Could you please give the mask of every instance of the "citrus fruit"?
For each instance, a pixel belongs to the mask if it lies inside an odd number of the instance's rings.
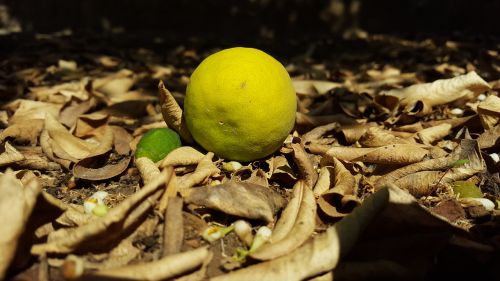
[[[150,159],[154,162],[161,160],[169,153],[176,148],[180,147],[181,143],[179,135],[174,131],[170,129],[166,128],[157,128],[149,131],[142,136],[137,146],[135,157],[138,158],[142,157],[146,157]]]
[[[213,152],[220,157],[227,159],[247,162],[267,156],[277,150],[282,144],[294,126],[296,109],[296,95],[289,75],[281,63],[269,55],[259,50],[251,48],[236,47],[220,51],[209,56],[195,69],[188,84],[184,104],[184,112],[187,126],[195,141],[207,150]]]

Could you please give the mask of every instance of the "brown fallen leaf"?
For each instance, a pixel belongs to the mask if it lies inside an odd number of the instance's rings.
[[[354,125],[358,123],[355,119],[344,114],[321,115],[319,116],[308,115],[297,111],[296,116],[296,124],[300,125],[311,126],[319,126],[337,122],[344,125]]]
[[[274,219],[274,215],[285,205],[285,200],[277,193],[270,188],[250,183],[242,182],[231,182],[233,181],[214,186],[207,186],[192,188],[186,197],[184,197],[186,203],[202,206],[209,208],[218,210],[224,213],[250,219],[259,219],[271,223]]]
[[[397,187],[393,186],[380,190],[366,199],[363,203],[350,214],[324,232],[316,236],[301,247],[284,256],[211,278],[212,281],[239,280],[237,281],[254,280],[299,281],[322,274],[336,268],[341,257],[346,257],[358,243],[368,240],[374,247],[367,253],[363,251],[357,252],[355,256],[362,258],[364,253],[370,256],[372,261],[391,255],[385,255],[385,251],[377,250],[385,247],[395,250],[399,249],[390,246],[390,242],[398,235],[391,235],[391,231],[395,233],[413,231],[421,228],[423,233],[430,233],[434,230],[439,239],[425,240],[425,243],[434,242],[428,245],[439,246],[450,236],[449,234],[454,228],[443,220],[432,215],[418,204],[412,196]],[[386,245],[380,248],[378,230],[383,228]],[[420,249],[429,249],[431,253],[436,251],[433,247],[424,247],[419,244]],[[401,219],[400,213],[407,214]],[[401,239],[407,244],[407,239]],[[357,242],[361,235],[362,240]],[[407,256],[407,260],[413,257]]]
[[[282,256],[299,247],[306,241],[307,241],[314,231],[316,220],[316,202],[311,187],[306,184],[303,180],[299,180],[294,188],[294,194],[297,199],[289,203],[277,223],[273,234],[271,238],[271,243],[265,244],[249,255],[253,258],[260,260],[270,260]]]
[[[167,166],[174,166],[193,165],[197,165],[203,159],[204,155],[197,150],[189,146],[184,146],[177,148],[170,152],[162,161],[160,165],[163,168]]]
[[[110,126],[113,132],[114,137],[113,140],[113,144],[114,148],[118,154],[123,155],[129,155],[130,151],[131,151],[130,142],[132,141],[132,137],[127,131],[127,130],[122,127],[118,126]]]
[[[279,182],[284,185],[289,184],[291,185],[296,182],[297,178],[296,172],[294,170],[290,165],[286,157],[281,155],[277,155],[270,158],[265,161],[269,164],[269,170],[266,174],[268,179]]]
[[[162,255],[165,256],[176,254],[181,252],[181,248],[183,243],[184,236],[183,215],[182,217],[183,200],[178,197],[171,197],[168,204],[165,215],[164,229],[163,250]]]
[[[42,255],[46,253],[73,253],[83,249],[86,251],[101,251],[113,245],[113,242],[128,232],[130,228],[137,224],[137,220],[150,210],[152,206],[159,198],[163,192],[161,188],[174,172],[170,169],[167,173],[163,173],[153,181],[145,186],[137,192],[127,198],[114,208],[109,211],[106,216],[97,218],[89,223],[75,228],[62,228],[49,234],[48,239],[46,243],[34,245],[30,251],[36,255]]]
[[[331,158],[337,158],[341,160],[354,162],[355,161],[384,164],[408,164],[421,161],[428,156],[429,152],[428,150],[423,148],[416,144],[393,144],[375,148],[338,147],[332,147],[324,153],[322,161],[330,161]]]
[[[380,147],[385,146],[391,144],[412,144],[412,142],[408,140],[399,137],[391,133],[391,132],[378,127],[373,126],[368,128],[364,134],[359,138],[359,143],[364,147]]]
[[[201,266],[206,259],[210,257],[210,253],[206,247],[200,247],[200,248],[186,252],[168,256],[158,260],[147,263],[142,263],[102,270],[83,276],[84,280],[108,280],[112,279],[127,280],[148,280],[152,281],[157,280],[163,280],[168,279],[193,270]]]
[[[484,101],[480,102],[477,107],[477,111],[482,124],[485,130],[489,130],[499,124],[500,118],[500,98],[494,95],[489,95]]]
[[[3,186],[0,190],[0,218],[4,224],[0,229],[0,250],[2,253],[0,256],[0,279],[4,279],[11,264],[14,260],[17,251],[21,251],[17,247],[22,243],[21,239],[26,228],[28,220],[34,208],[41,189],[35,177],[32,177],[29,181],[24,184],[17,178],[13,172],[9,169],[5,174],[0,175],[0,186]]]
[[[293,86],[297,94],[301,95],[314,96],[323,95],[327,93],[331,90],[343,86],[343,84],[329,81],[313,80],[292,80]]]
[[[133,158],[135,159],[135,165],[139,171],[140,174],[144,184],[148,184],[148,183],[152,182],[161,175],[160,171],[152,160],[146,157],[141,157],[137,158]]]
[[[301,144],[292,143],[291,146],[293,150],[293,154],[294,160],[298,168],[301,179],[303,179],[306,185],[312,188],[316,183],[318,175],[308,154],[304,149]]]
[[[490,85],[479,76],[476,72],[472,71],[467,74],[458,76],[450,79],[445,79],[437,80],[431,83],[419,84],[414,85],[401,89],[396,89],[388,91],[382,94],[382,96],[392,96],[398,98],[401,106],[403,106],[406,113],[414,114],[417,116],[423,116],[429,113],[433,106],[446,104],[470,95],[478,95],[481,93],[490,89]]]
[[[31,119],[27,120],[19,121],[9,126],[4,130],[0,134],[0,143],[8,139],[13,139],[15,143],[27,143],[33,146],[38,143],[38,138],[42,131],[44,125],[44,121],[40,119]]]
[[[45,155],[40,147],[17,147],[17,149],[24,157],[24,159],[15,162],[15,166],[17,167],[29,169],[50,171],[61,170],[61,166],[57,163],[50,161]],[[1,154],[0,157],[1,159]]]
[[[89,97],[89,93],[87,89],[89,82],[89,78],[83,78],[78,81],[74,81],[55,85],[56,86],[48,86],[30,87],[30,94],[36,97],[36,99],[41,101],[53,103],[59,103],[59,104],[67,102],[73,98],[76,98],[80,100],[87,100]]]
[[[182,110],[175,100],[173,96],[164,85],[163,81],[160,81],[158,86],[159,90],[160,102],[161,110],[163,117],[169,128],[171,128],[178,132],[181,137],[185,142],[190,143],[194,142],[190,133],[186,125]]]
[[[184,194],[184,192],[189,192],[190,188],[198,184],[201,184],[210,177],[219,173],[220,171],[211,160],[214,156],[213,152],[208,152],[200,161],[197,166],[194,172],[183,176],[178,179],[178,189],[181,194]]]
[[[370,127],[376,126],[376,124],[374,123],[368,123],[366,124],[356,124],[352,125],[342,126],[340,130],[342,133],[346,142],[349,144],[355,143],[357,141],[363,136]]]
[[[98,155],[83,159],[75,163],[72,170],[73,175],[77,178],[96,181],[101,180],[109,179],[119,175],[125,171],[128,167],[131,159],[129,156],[121,157],[117,162],[115,158],[111,164],[110,158],[106,155]]]
[[[462,140],[461,145],[449,156],[415,163],[395,170],[381,177],[375,184],[376,188],[381,188],[387,184],[392,183],[396,184],[402,188],[407,190],[416,197],[429,195],[437,189],[440,183],[448,183],[467,178],[485,169],[485,165],[480,153],[476,140]],[[467,163],[456,166],[457,161],[467,161]]]
[[[441,140],[443,138],[451,133],[452,128],[451,124],[441,124],[435,126],[426,128],[422,130],[417,133],[418,138],[423,144],[430,145],[437,141]]]
[[[111,74],[102,78],[96,79],[92,82],[93,89],[102,93],[112,102],[118,102],[123,101],[123,95],[135,84],[137,77],[133,71],[127,69],[123,69],[119,71]]]
[[[318,205],[324,213],[331,217],[337,218],[346,216],[356,207],[361,204],[360,200],[356,197],[356,181],[354,177],[344,166],[340,161],[333,157],[333,163],[334,168],[333,170],[334,182],[330,183],[330,176],[328,173],[328,186],[332,186],[332,188],[319,194],[318,201]],[[319,190],[319,188],[315,187],[314,191]]]
[[[314,128],[308,132],[302,135],[302,141],[306,144],[310,142],[316,142],[320,139],[328,132],[332,131],[340,126],[339,125],[338,123],[331,123],[325,125],[319,126]]]
[[[92,97],[83,101],[75,99],[71,99],[60,111],[59,118],[60,122],[70,128],[72,128],[76,123],[79,117],[84,114],[97,105],[97,100]]]
[[[500,144],[500,125],[497,125],[492,128],[488,130],[485,130],[477,139],[480,148],[483,149],[495,148],[499,146]]]
[[[27,120],[36,119],[44,120],[46,115],[58,116],[62,105],[55,104],[36,101],[26,100],[17,100],[8,106],[13,107],[11,109],[14,113],[9,120],[9,125],[12,125],[18,122],[23,122]]]
[[[109,115],[96,112],[88,114],[81,115],[77,118],[75,126],[74,135],[77,137],[81,138],[93,136],[96,134],[96,130],[98,130],[101,128],[106,127],[106,124],[108,124],[110,117]]]
[[[6,142],[4,146],[4,150],[0,155],[0,166],[11,165],[15,163],[20,161],[25,160],[25,156],[21,153],[13,146],[8,142]]]

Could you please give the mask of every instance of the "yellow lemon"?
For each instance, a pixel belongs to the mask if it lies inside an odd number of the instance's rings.
[[[289,75],[281,63],[269,55],[257,49],[237,47],[223,50],[209,56],[195,69],[188,84],[184,104],[184,111],[187,126],[193,137],[202,147],[225,159],[241,161],[250,161],[264,157],[274,152],[280,147],[294,126],[296,109],[296,95]]]

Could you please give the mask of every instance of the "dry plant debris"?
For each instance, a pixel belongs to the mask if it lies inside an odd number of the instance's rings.
[[[216,49],[179,47],[166,56],[144,48],[106,54],[86,47],[77,55],[61,46],[61,55],[43,43],[61,43],[64,39],[54,36],[42,40],[36,64],[28,51],[4,55],[0,71],[0,92],[4,101],[0,109],[0,221],[0,279],[25,280],[302,280],[419,280],[447,266],[459,272],[470,265],[487,270],[477,276],[492,276],[488,266],[497,259],[499,246],[500,163],[498,153],[500,134],[500,57],[498,48],[436,41],[421,43],[389,37],[371,35],[343,43],[363,45],[367,50],[346,50],[331,58],[328,41],[317,45],[316,54],[282,58],[295,84],[298,100],[296,126],[280,149],[269,157],[248,163],[229,162],[195,144],[186,128],[182,110],[185,87],[196,64]],[[184,144],[156,163],[146,158],[133,158],[138,139],[149,129],[168,127],[179,132]],[[460,184],[474,189],[474,199],[458,193]],[[463,259],[449,261],[451,251]],[[408,53],[415,59],[408,62]]]

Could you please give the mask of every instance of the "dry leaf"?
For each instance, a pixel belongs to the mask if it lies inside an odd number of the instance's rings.
[[[0,253],[0,279],[5,279],[9,265],[13,262],[17,252],[21,250],[17,248],[24,241],[20,241],[27,226],[28,220],[35,206],[39,194],[41,190],[36,178],[32,177],[29,181],[24,184],[17,178],[11,170],[7,170],[5,174],[0,175],[0,209],[0,218],[3,224],[0,230]]]
[[[366,129],[366,131],[359,139],[359,143],[364,147],[378,147],[385,146],[391,144],[410,144],[413,142],[401,138],[391,133],[391,132],[378,127],[373,126]]]
[[[437,80],[431,83],[419,84],[414,85],[401,89],[396,89],[385,92],[383,95],[388,96],[392,96],[398,98],[401,106],[405,108],[405,112],[421,116],[429,114],[433,106],[446,104],[471,95],[477,95],[491,88],[488,83],[479,76],[473,71],[467,74],[455,77],[456,78]]]
[[[494,95],[490,95],[477,106],[477,111],[484,129],[487,130],[491,129],[497,125],[498,125],[500,118],[500,98]]]
[[[110,126],[113,132],[114,137],[113,140],[113,144],[114,148],[118,154],[123,155],[129,155],[130,151],[131,151],[130,142],[132,141],[132,137],[123,127],[115,126]]]
[[[31,119],[27,120],[21,120],[9,126],[4,130],[0,134],[0,142],[3,142],[4,140],[12,138],[17,143],[27,143],[33,146],[37,144],[39,135],[40,135],[44,125],[44,121],[40,119]]]
[[[369,128],[374,126],[377,124],[372,123],[369,123],[365,124],[358,124],[346,126],[341,126],[341,131],[347,143],[350,144],[354,143],[360,139],[366,132]]]
[[[345,216],[361,203],[359,199],[356,196],[356,181],[354,177],[344,166],[340,161],[333,157],[334,170],[333,171],[334,177],[333,188],[319,194],[318,203],[319,206],[322,211],[329,216],[336,218]],[[315,187],[314,191],[320,190],[320,187]],[[328,177],[328,186],[330,186],[330,177]]]
[[[270,180],[277,181],[283,184],[292,184],[296,182],[297,178],[296,172],[294,170],[290,165],[286,157],[281,155],[277,155],[270,158],[265,161],[269,164],[269,172],[265,174],[267,174],[267,176]]]
[[[107,269],[98,271],[89,275],[84,276],[84,280],[110,280],[114,279],[125,280],[146,280],[150,281],[159,280],[165,280],[193,270],[201,266],[206,259],[210,256],[210,253],[206,247],[203,247],[190,251],[168,256],[154,262],[134,264],[122,267]]]
[[[53,86],[30,87],[30,92],[35,96],[37,100],[58,103],[64,103],[70,101],[73,97],[82,100],[87,100],[89,97],[89,92],[87,91],[87,87],[89,82],[88,78],[84,78],[80,80],[72,82],[64,83]]]
[[[138,169],[144,184],[147,184],[153,181],[161,175],[160,171],[152,160],[146,157],[138,157],[140,158],[135,158],[135,164]]]
[[[440,140],[451,133],[452,125],[450,124],[442,124],[435,126],[426,128],[418,132],[417,135],[420,140],[423,144],[429,145],[432,144],[437,141]]]
[[[40,255],[47,253],[71,253],[80,250],[91,251],[96,250],[101,251],[112,245],[115,240],[126,233],[130,227],[137,223],[137,220],[150,210],[155,201],[160,197],[163,191],[161,188],[170,177],[172,173],[171,170],[165,174],[162,174],[152,182],[141,189],[123,201],[117,206],[109,211],[106,216],[100,217],[92,222],[75,228],[61,229],[54,232],[50,233],[47,243],[34,245],[31,250],[33,254]]]
[[[135,84],[137,78],[133,71],[126,69],[121,70],[103,78],[97,79],[93,81],[92,85],[94,89],[106,95],[107,98],[114,102],[119,102],[124,100],[123,95],[129,91],[131,87]]]
[[[269,188],[250,183],[242,182],[228,182],[215,186],[207,186],[192,188],[185,198],[184,202],[218,210],[227,214],[233,215],[245,218],[265,220],[267,222],[272,222],[276,213],[284,206],[285,200],[276,192]]]
[[[422,228],[422,233],[429,233],[436,232],[439,240],[424,240],[427,246],[417,245],[423,250],[435,252],[434,246],[439,245],[449,237],[449,233],[453,228],[446,222],[432,215],[415,201],[412,196],[396,187],[389,187],[381,190],[367,198],[363,203],[350,214],[334,225],[328,228],[326,232],[316,235],[313,239],[294,251],[286,255],[270,261],[264,262],[212,278],[213,281],[239,280],[237,281],[254,280],[297,281],[306,279],[335,269],[341,257],[346,257],[354,246],[368,240],[375,248],[367,252],[360,246],[361,251],[356,256],[362,258],[364,254],[371,257],[371,260],[376,261],[379,256],[390,257],[383,249],[387,247],[391,249],[398,249],[390,246],[390,242],[399,234],[390,235],[394,233],[414,231]],[[384,241],[386,245],[381,245],[377,242],[380,237],[387,237]],[[379,228],[384,230],[384,236],[377,235]],[[405,253],[408,260],[413,258]],[[364,239],[356,243],[360,236]],[[407,244],[407,239],[401,239]],[[401,248],[401,243],[396,246]],[[406,215],[401,217],[402,212]]]
[[[491,129],[487,130],[480,135],[477,139],[480,148],[483,149],[495,148],[499,146],[500,144],[500,140],[499,142],[500,136],[500,125],[497,125]]]
[[[302,135],[302,141],[306,144],[310,143],[311,142],[316,142],[323,137],[326,133],[331,131],[339,127],[339,123],[331,123],[325,125],[316,127],[314,128],[310,131]]]
[[[173,197],[169,198],[169,202],[165,214],[164,230],[163,249],[162,255],[165,256],[172,255],[180,252],[183,242],[184,236],[183,215],[182,217],[183,200],[178,197]]]
[[[62,106],[57,104],[41,102],[37,101],[25,100],[18,100],[14,103],[18,106],[16,106],[14,115],[9,119],[9,125],[12,125],[18,122],[23,122],[27,120],[34,119],[38,119],[43,120],[47,114],[54,117],[59,115],[59,112]]]
[[[335,88],[341,87],[344,85],[341,83],[332,82],[328,81],[310,80],[292,80],[293,86],[297,94],[301,95],[312,96],[323,95],[327,93],[331,90]]]
[[[208,152],[200,161],[197,166],[194,172],[186,175],[178,179],[178,189],[181,194],[188,191],[188,189],[198,184],[202,183],[210,177],[219,173],[220,171],[214,164],[212,161],[214,155],[212,152]]]
[[[160,165],[163,168],[167,166],[173,166],[196,165],[203,159],[204,155],[197,150],[189,146],[183,146],[178,148],[177,148],[170,152],[162,161]]]
[[[125,171],[128,167],[131,159],[131,157],[124,157],[118,160],[116,159],[111,160],[108,155],[97,155],[99,156],[94,156],[83,159],[75,163],[72,172],[75,177],[78,178],[95,181],[109,179],[119,175]]]
[[[24,159],[15,162],[15,166],[21,168],[37,170],[44,171],[50,171],[61,170],[61,166],[57,163],[50,161],[45,155],[40,147],[17,147],[18,151],[24,156]]]
[[[300,125],[311,126],[319,126],[337,122],[344,125],[354,125],[358,123],[355,119],[344,114],[340,114],[324,115],[318,116],[308,115],[297,111],[296,116],[296,124]]]
[[[77,120],[80,116],[84,114],[97,105],[97,102],[95,98],[92,97],[88,99],[83,101],[72,99],[63,107],[59,115],[60,122],[70,128],[71,128],[76,124]]]
[[[421,161],[428,156],[429,152],[427,149],[422,148],[418,145],[406,144],[392,144],[381,147],[375,148],[336,147],[330,148],[323,156],[323,161],[328,161],[333,157],[341,160],[354,162],[356,161],[373,163],[384,164],[408,164]]]
[[[318,175],[309,156],[305,151],[301,144],[297,144],[293,143],[295,144],[291,144],[294,154],[293,153],[295,163],[298,167],[300,177],[304,180],[305,184],[311,188],[315,185],[318,177]]]
[[[285,209],[277,223],[271,239],[271,243],[265,244],[249,255],[253,258],[260,260],[270,260],[282,256],[299,247],[306,241],[307,241],[314,231],[316,220],[316,202],[311,187],[306,184],[303,180],[299,180],[294,188],[294,193],[296,200],[290,202]]]
[[[172,94],[166,88],[162,81],[160,81],[158,86],[160,99],[161,110],[163,117],[169,128],[171,128],[178,132],[181,137],[185,142],[190,143],[194,142],[190,133],[186,125],[182,110],[175,100]]]
[[[4,152],[0,153],[0,166],[11,165],[19,161],[25,160],[25,158],[23,154],[19,152],[16,148],[7,142],[6,141],[4,148]]]

